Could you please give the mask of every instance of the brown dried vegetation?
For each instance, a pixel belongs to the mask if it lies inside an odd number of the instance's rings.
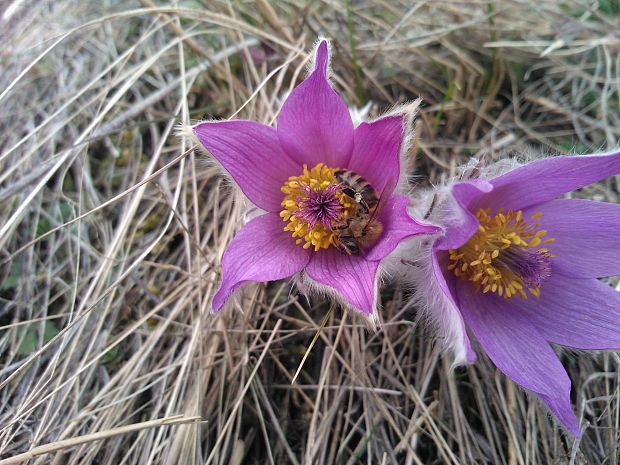
[[[210,297],[218,284],[220,256],[237,229],[243,211],[218,171],[173,131],[177,123],[236,116],[274,124],[281,96],[303,78],[310,48],[319,33],[333,39],[335,84],[352,106],[372,102],[371,116],[419,95],[426,101],[417,123],[415,183],[438,182],[471,156],[496,158],[506,151],[593,152],[620,145],[620,6],[617,0],[392,1],[382,0],[183,1],[100,2],[12,0],[0,7],[0,128],[0,463],[59,464],[496,464],[616,464],[619,460],[619,354],[563,354],[563,360],[574,382],[574,405],[587,430],[579,443],[566,436],[538,403],[505,379],[484,356],[475,366],[452,371],[407,300],[409,291],[390,285],[383,294],[382,330],[375,334],[325,302],[303,300],[284,282],[250,286],[221,315],[210,315]],[[618,180],[611,179],[584,192],[589,197],[618,201]],[[325,325],[294,383],[290,382],[326,314]]]

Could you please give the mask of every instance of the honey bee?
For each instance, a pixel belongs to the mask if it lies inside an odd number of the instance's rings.
[[[348,255],[359,255],[375,243],[384,228],[378,219],[378,215],[387,200],[388,195],[384,194],[391,192],[394,186],[392,180],[387,182],[380,195],[366,179],[351,171],[342,169],[335,172],[335,176],[341,185],[342,193],[354,200],[356,208],[351,215],[343,219],[342,223],[332,229],[337,232],[334,236],[333,241],[337,250]]]

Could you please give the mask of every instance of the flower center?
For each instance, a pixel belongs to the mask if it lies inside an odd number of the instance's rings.
[[[297,238],[296,243],[307,249],[312,246],[316,251],[334,244],[335,228],[356,209],[355,200],[342,192],[341,185],[336,178],[337,168],[330,168],[321,163],[310,169],[304,164],[304,172],[299,176],[291,176],[281,189],[285,196],[281,204],[284,209],[280,212],[280,216],[287,223],[283,230],[292,232],[292,236]]]
[[[553,256],[545,245],[554,242],[552,238],[543,239],[548,232],[540,228],[539,221],[543,214],[539,212],[531,216],[530,223],[524,221],[522,211],[508,211],[505,215],[501,209],[491,216],[490,209],[480,209],[476,214],[480,224],[478,230],[464,246],[449,251],[449,257],[452,263],[448,267],[457,277],[471,281],[478,290],[482,289],[483,293],[492,292],[509,299],[518,294],[523,298],[527,298],[526,289],[536,297],[540,297],[540,286],[551,273],[551,260]]]

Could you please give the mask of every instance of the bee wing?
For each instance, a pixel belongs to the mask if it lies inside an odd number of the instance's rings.
[[[396,183],[393,178],[389,178],[383,188],[381,192],[376,206],[369,218],[368,221],[364,227],[364,230],[374,221],[376,217],[383,208],[387,202],[389,198],[389,193],[393,192],[396,185]]]

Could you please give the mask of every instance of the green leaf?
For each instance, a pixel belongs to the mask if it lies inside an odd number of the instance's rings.
[[[11,266],[11,270],[7,277],[3,280],[0,286],[0,291],[6,291],[15,289],[19,284],[21,276],[21,271],[22,271],[20,262],[13,262]]]
[[[38,333],[37,328],[32,325],[28,325],[24,330],[26,332],[17,351],[19,355],[28,355],[34,352],[38,349]],[[43,340],[43,344],[45,344],[54,338],[59,332],[57,325],[52,321],[47,321],[44,323]]]

